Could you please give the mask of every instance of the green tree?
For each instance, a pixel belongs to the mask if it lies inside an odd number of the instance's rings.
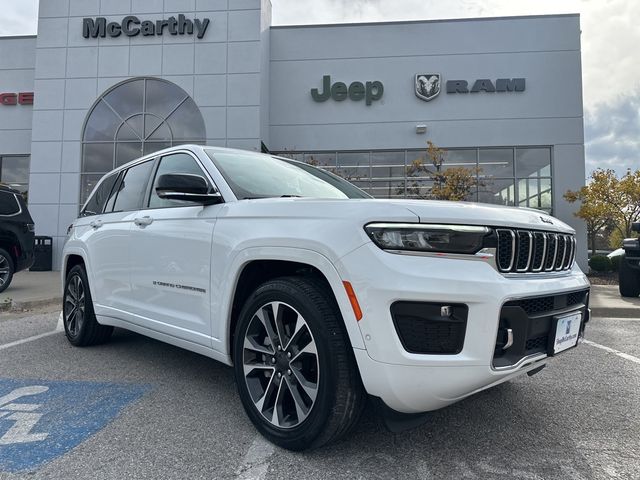
[[[591,175],[589,183],[577,191],[567,191],[563,196],[569,203],[580,202],[580,208],[573,215],[584,220],[586,224],[588,237],[593,256],[596,252],[596,238],[598,234],[615,216],[615,210],[608,200],[611,189],[617,189],[617,184],[618,180],[613,170],[596,169]]]

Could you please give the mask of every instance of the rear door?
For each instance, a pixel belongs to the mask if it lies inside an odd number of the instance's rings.
[[[186,151],[165,155],[159,161],[150,193],[147,208],[139,212],[133,223],[130,246],[132,295],[135,299],[132,311],[138,316],[136,320],[148,328],[201,345],[211,346],[210,292],[211,272],[211,243],[216,218],[221,205],[205,206],[191,202],[161,199],[155,192],[155,185],[161,175],[175,173],[201,175],[212,186],[211,180],[195,157]]]
[[[142,205],[153,167],[153,159],[133,166],[122,172],[115,178],[107,178],[113,187],[108,190],[105,184],[105,193],[99,189],[95,192],[96,202],[90,200],[82,211],[86,217],[77,222],[77,227],[83,227],[78,232],[82,236],[88,252],[89,264],[90,285],[97,314],[126,319],[126,313],[130,311],[131,299],[129,250],[130,230],[137,213]]]

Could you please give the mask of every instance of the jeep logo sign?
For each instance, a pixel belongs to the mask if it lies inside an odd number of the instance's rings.
[[[384,90],[383,84],[379,81],[368,81],[364,83],[357,81],[352,82],[349,86],[342,82],[335,82],[332,86],[330,75],[323,75],[322,92],[317,88],[312,88],[310,92],[314,101],[319,102],[323,102],[331,98],[336,101],[342,101],[348,98],[353,101],[358,101],[365,100],[366,105],[371,105],[373,101],[377,101],[382,97]]]
[[[495,86],[491,79],[479,79],[475,81],[470,89],[466,80],[450,80],[446,82],[446,93],[470,93],[487,92],[491,93],[496,92],[520,92],[525,91],[525,78],[515,78],[511,79],[505,78],[500,78],[495,81]]]
[[[165,29],[172,35],[191,35],[195,32],[198,39],[202,39],[210,22],[209,18],[191,20],[187,18],[183,14],[179,14],[178,17],[172,16],[167,19],[153,21],[147,20],[141,21],[138,17],[133,15],[124,17],[121,23],[115,22],[107,22],[106,17],[87,18],[83,18],[82,31],[83,38],[112,37],[117,37],[123,34],[127,36],[132,37],[139,35],[146,36],[162,35]]]

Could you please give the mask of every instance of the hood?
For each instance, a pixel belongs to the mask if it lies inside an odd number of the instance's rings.
[[[416,214],[419,218],[420,223],[446,223],[509,227],[550,231],[566,233],[575,233],[574,229],[565,223],[549,215],[542,211],[529,208],[511,207],[478,203],[425,200],[388,200],[393,204],[404,207]]]
[[[326,219],[341,219],[364,224],[372,222],[406,222],[463,224],[531,229],[568,233],[574,233],[573,228],[539,210],[473,203],[424,200],[350,199],[331,199],[297,198],[269,198],[226,203],[228,210],[222,212],[221,217],[251,218]]]

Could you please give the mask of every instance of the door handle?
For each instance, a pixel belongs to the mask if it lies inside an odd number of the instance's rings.
[[[150,225],[153,221],[153,218],[149,216],[145,216],[141,217],[134,218],[134,222],[137,226],[142,227]]]
[[[103,226],[103,224],[102,220],[94,220],[90,222],[90,226],[95,229],[97,229]]]

